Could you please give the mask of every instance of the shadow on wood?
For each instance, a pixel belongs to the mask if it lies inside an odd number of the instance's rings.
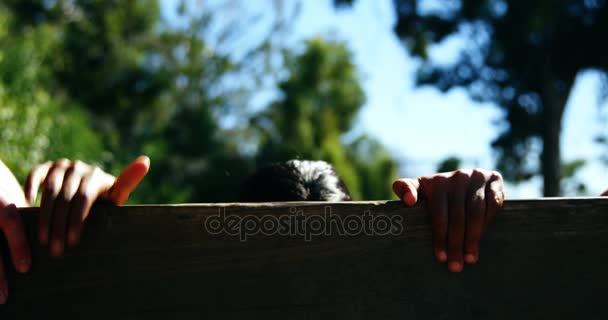
[[[444,265],[435,262],[432,255],[430,230],[423,207],[408,208],[397,202],[236,204],[96,207],[87,223],[81,245],[61,259],[50,259],[38,245],[33,245],[33,268],[28,275],[11,275],[11,295],[8,305],[0,307],[0,319],[32,319],[41,317],[71,319],[201,319],[207,317],[285,319],[523,319],[607,319],[606,292],[608,288],[608,199],[588,198],[508,201],[483,241],[480,261],[460,274],[450,274]],[[334,229],[326,235],[312,235],[308,242],[301,229],[296,236],[267,221],[286,221],[254,218],[269,214],[285,220],[290,215],[307,217],[309,231],[330,220],[346,223],[346,229]],[[385,235],[370,235],[352,220],[376,218],[376,231],[387,231],[379,221],[400,224]],[[274,235],[250,234],[243,242],[235,230],[239,216],[242,229],[254,230],[256,226],[274,230]],[[30,235],[34,232],[36,208],[23,209]],[[220,225],[232,234],[216,234]],[[339,231],[350,231],[352,235],[338,235]]]

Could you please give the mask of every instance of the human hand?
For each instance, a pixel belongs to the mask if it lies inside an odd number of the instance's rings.
[[[17,210],[17,206],[23,207],[27,206],[24,194],[17,180],[9,169],[0,160],[0,232],[3,234],[7,241],[13,266],[17,272],[25,273],[29,270],[31,263],[30,250],[21,217]],[[8,296],[8,289],[2,256],[2,252],[0,252],[0,304],[4,304]]]
[[[122,205],[148,172],[150,164],[149,158],[145,156],[140,156],[123,170],[121,174],[116,178],[97,167],[89,165],[78,160],[74,161],[63,159],[53,162],[47,162],[40,165],[30,172],[25,187],[25,193],[29,203],[34,203],[39,189],[42,185],[42,195],[38,227],[38,240],[43,247],[48,247],[51,255],[57,257],[63,255],[66,244],[70,247],[77,245],[80,239],[84,222],[94,202],[98,199],[105,199],[117,205]]]
[[[461,272],[464,263],[475,264],[479,258],[479,243],[482,235],[492,221],[504,201],[504,188],[502,176],[498,172],[479,169],[467,170],[462,170],[419,177],[415,179],[399,179],[394,182],[393,189],[397,196],[408,206],[414,206],[420,197],[427,198],[427,209],[431,217],[434,243],[434,255],[439,262],[448,264],[448,269],[452,272]]]

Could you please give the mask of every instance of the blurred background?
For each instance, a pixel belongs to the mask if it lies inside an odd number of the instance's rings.
[[[0,157],[22,181],[35,164],[64,157],[92,162],[115,174],[141,153],[152,157],[152,171],[132,198],[131,203],[216,202],[238,200],[239,183],[258,166],[271,162],[298,158],[327,160],[335,166],[357,200],[393,198],[390,187],[395,176],[415,176],[464,167],[498,169],[508,181],[507,198],[567,195],[597,195],[608,186],[608,6],[605,0],[351,0],[272,1],[88,0],[3,0],[0,6]]]

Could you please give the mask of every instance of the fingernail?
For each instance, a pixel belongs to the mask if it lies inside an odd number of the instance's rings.
[[[412,193],[408,193],[404,195],[404,202],[409,206],[414,206],[416,203],[416,199],[415,199],[413,194]]]
[[[399,180],[398,180],[394,182],[392,187],[394,192],[398,197],[402,197],[405,192],[405,188],[404,187]]]
[[[464,259],[466,263],[471,264],[472,264],[476,263],[478,259],[476,255],[469,253],[467,255],[466,253]]]
[[[50,249],[50,253],[52,257],[61,257],[63,254],[63,247],[62,243],[58,242],[52,242],[51,245]]]
[[[69,248],[74,247],[77,243],[77,235],[76,237],[75,233],[69,233],[68,235],[68,239],[67,244]]]
[[[447,261],[447,253],[444,251],[439,251],[437,254],[437,258],[439,262],[443,262],[442,263]]]
[[[24,259],[26,258],[19,260],[20,267],[20,271],[24,273],[28,271],[30,264],[29,259]]]
[[[40,245],[43,247],[46,247],[48,244],[48,234],[46,231],[43,231],[39,232],[39,237],[38,235]]]
[[[463,266],[462,265],[460,262],[450,262],[448,265],[449,270],[452,272],[459,272],[461,271]]]

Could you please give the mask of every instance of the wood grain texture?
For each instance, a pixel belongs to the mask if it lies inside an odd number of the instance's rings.
[[[41,317],[71,319],[252,319],[516,319],[608,319],[608,198],[578,198],[507,201],[483,241],[480,261],[460,274],[449,274],[445,266],[433,261],[430,230],[424,207],[407,208],[398,202],[227,204],[129,206],[122,207],[96,206],[87,224],[81,245],[61,259],[52,259],[37,245],[33,245],[33,268],[28,275],[11,275],[11,295],[8,306],[0,306],[0,319],[37,319]],[[206,220],[220,213],[239,217],[271,215],[284,217],[294,210],[308,217],[329,213],[344,219],[349,216],[380,215],[402,219],[403,231],[397,235],[324,235],[305,240],[303,235],[251,235],[244,242],[229,234],[210,234],[205,227]],[[33,236],[37,208],[22,209],[29,232]]]

